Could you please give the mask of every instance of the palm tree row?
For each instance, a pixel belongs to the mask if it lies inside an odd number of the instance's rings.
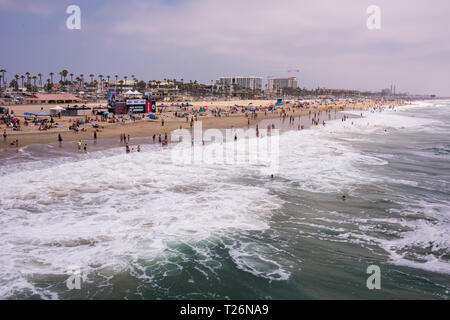
[[[92,85],[100,85],[102,91],[106,82],[109,88],[110,80],[112,76],[108,75],[105,76],[101,74],[97,75],[99,81],[95,80],[94,82],[95,74],[89,74],[90,79],[90,83],[85,82],[85,77],[83,73],[76,77],[74,73],[70,73],[65,69],[58,73],[60,77],[59,83],[63,85],[74,84],[78,84],[80,88],[87,84]],[[31,86],[31,81],[36,88],[36,82],[39,77],[39,86],[43,85],[42,79],[44,75],[41,73],[32,76],[30,72],[26,72],[25,75],[20,75],[16,74],[14,78],[17,84],[19,84],[19,78],[21,81],[21,85],[23,89],[25,83]],[[6,88],[6,84],[5,73],[8,71],[5,69],[0,69],[0,88],[4,85]],[[116,73],[115,78],[115,88],[117,89],[118,82],[122,89],[123,84],[127,84],[128,76],[123,76],[124,80],[118,81],[119,77]],[[46,82],[47,86],[53,87],[55,73],[53,72],[48,73],[49,78]],[[134,82],[134,87],[138,86],[137,85],[138,81],[134,75],[131,76]],[[70,77],[70,81],[66,80],[69,75]]]
[[[110,87],[110,81],[113,76],[115,80],[114,85],[114,89],[117,90],[119,84],[122,91],[124,85],[129,85],[128,80],[129,76],[125,75],[119,82],[119,75],[115,74],[114,76],[101,74],[97,75],[99,81],[95,80],[96,75],[92,73],[89,74],[90,82],[85,82],[85,75],[83,74],[76,75],[65,69],[58,73],[60,77],[59,82],[62,85],[78,85],[79,88],[83,88],[87,85],[94,86],[100,85],[102,92],[106,83],[108,88]],[[33,87],[36,88],[37,79],[39,79],[39,86],[43,86],[43,80],[44,74],[40,73],[32,76],[30,72],[26,72],[25,75],[13,75],[18,87],[20,78],[22,87],[23,88],[26,83],[29,87],[33,81]],[[202,86],[196,81],[189,80],[189,83],[184,83],[184,79],[177,80],[175,79],[166,79],[165,77],[164,81],[167,87],[172,88],[177,87],[182,90],[200,89]],[[130,76],[133,82],[133,89],[141,88],[145,85],[150,87],[156,83],[158,88],[162,81],[148,81],[148,83],[138,80],[134,74]],[[55,73],[53,72],[48,73],[49,78],[46,80],[45,85],[48,90],[52,89],[54,82]],[[5,73],[8,72],[4,69],[0,69],[0,87],[4,84],[6,85]],[[70,75],[70,81],[66,79]]]

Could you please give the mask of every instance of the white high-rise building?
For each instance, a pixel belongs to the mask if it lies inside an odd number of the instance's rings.
[[[241,87],[242,88],[247,88],[253,90],[257,90],[255,89],[261,90],[262,88],[262,77],[249,76],[247,77],[239,76],[236,76],[232,77],[222,77],[216,80],[216,84],[220,85],[237,86]]]
[[[296,77],[291,77],[287,78],[268,78],[267,89],[269,91],[277,91],[278,89],[293,88],[298,88],[298,82]]]

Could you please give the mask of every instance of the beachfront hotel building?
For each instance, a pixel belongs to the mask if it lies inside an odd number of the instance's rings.
[[[268,78],[267,86],[267,90],[270,91],[276,91],[280,89],[293,88],[298,88],[298,82],[296,77],[290,77],[288,78]]]
[[[262,77],[248,76],[249,77],[238,76],[235,76],[231,77],[222,77],[216,80],[216,84],[220,86],[238,87],[243,88],[254,90],[261,90],[262,88]]]
[[[37,93],[32,96],[24,99],[27,104],[56,104],[60,103],[61,104],[74,103],[81,102],[81,99],[74,96],[74,95],[66,93],[57,94]]]

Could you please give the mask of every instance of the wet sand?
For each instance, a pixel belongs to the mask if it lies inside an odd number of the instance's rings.
[[[78,151],[77,140],[72,141],[54,142],[46,144],[33,144],[18,149],[14,148],[4,149],[0,149],[0,163],[6,164],[17,163],[61,157],[83,157],[85,154],[82,147],[81,151]],[[233,125],[237,123],[242,124],[233,127],[245,129],[258,127],[261,131],[266,129],[273,124],[275,129],[278,129],[280,133],[287,131],[298,131],[301,126],[306,130],[314,126],[311,121],[314,116],[314,111],[310,115],[308,110],[307,112],[298,113],[294,118],[294,122],[290,122],[289,115],[283,118],[279,116],[270,118],[268,117],[251,121],[251,124],[233,121]],[[120,147],[121,149],[117,154],[125,153],[126,142],[120,142],[120,137],[93,140],[81,140],[88,145],[87,149],[88,153],[115,149]],[[154,144],[152,135],[146,136],[130,137],[129,147],[136,149],[139,144],[142,151],[155,150],[162,148],[161,144],[158,141],[158,134]],[[360,117],[342,112],[336,110],[331,112],[317,112],[318,127],[323,127],[323,120],[327,123],[330,121],[341,121],[345,114],[351,122],[351,118]],[[232,127],[225,126],[226,122],[221,122],[223,126],[213,128],[224,130]],[[172,129],[166,131],[169,139],[169,143],[176,143],[179,141],[170,141]],[[206,126],[202,123],[203,129],[212,128],[213,122]],[[246,122],[248,118],[244,118]],[[172,128],[175,130],[180,128]],[[163,138],[165,134],[161,134]]]
[[[116,139],[118,142],[122,133],[134,137],[148,137],[168,134],[172,131],[180,128],[185,129],[190,129],[190,125],[185,118],[175,118],[172,112],[166,112],[161,115],[165,120],[165,125],[162,126],[161,120],[150,120],[147,118],[134,121],[127,121],[123,124],[119,123],[93,122],[101,126],[96,135],[98,140],[111,139]],[[11,145],[17,138],[19,141],[19,148],[28,145],[41,144],[49,144],[58,141],[58,134],[61,134],[63,141],[88,141],[93,140],[94,130],[92,123],[79,127],[87,129],[84,133],[82,130],[76,133],[68,129],[70,122],[77,118],[84,119],[83,115],[78,117],[65,117],[56,120],[63,128],[56,128],[46,131],[38,131],[34,124],[27,127],[23,126],[23,131],[18,132],[7,129],[8,136],[7,141],[0,140],[0,149],[15,148],[15,145]],[[286,105],[273,112],[257,112],[257,119],[250,119],[250,125],[254,125],[260,121],[266,119],[274,119],[280,117],[282,108],[286,111],[288,117],[291,116],[297,117],[303,115],[308,115],[310,111],[315,112],[331,109],[332,111],[366,109],[376,104],[374,100],[359,103],[345,104],[342,102],[334,104],[324,104],[308,108],[293,108],[292,106]],[[197,118],[202,121],[202,126],[204,129],[213,128],[219,129],[244,127],[248,126],[248,119],[243,112],[228,115],[230,116],[214,117],[210,112],[205,116]],[[5,126],[0,126],[2,131]],[[223,102],[229,104],[229,101]]]

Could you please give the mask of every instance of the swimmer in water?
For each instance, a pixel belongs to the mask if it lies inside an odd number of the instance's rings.
[[[345,195],[342,196],[342,201],[346,201],[346,199],[347,199]]]

